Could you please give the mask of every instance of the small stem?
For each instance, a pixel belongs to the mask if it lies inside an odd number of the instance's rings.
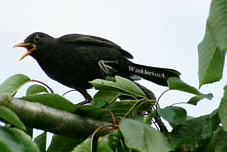
[[[146,100],[152,103],[150,104],[153,104],[157,102],[157,100]]]
[[[168,89],[163,92],[162,93],[159,97],[157,101],[158,102],[159,102],[161,98],[166,92],[170,91],[170,89]]]
[[[157,103],[156,106],[154,106],[156,105],[152,106],[152,108],[155,113],[154,119],[155,123],[160,129],[160,131],[166,135],[168,138],[168,131],[166,127],[162,121],[157,111],[159,108],[159,103],[158,103],[163,95],[165,93],[171,89],[169,89],[165,91],[161,94],[156,103]],[[151,99],[155,99],[155,97],[152,92],[153,91],[151,91],[145,87],[139,84],[137,85],[146,93],[147,97]]]
[[[138,100],[135,96],[131,96],[134,100]]]
[[[62,94],[62,96],[64,96],[69,93],[74,91],[78,91],[74,89],[75,90],[70,90]]]
[[[157,107],[153,106],[152,107],[153,111],[156,111],[157,109]]]
[[[84,105],[88,103],[90,103],[90,101],[86,100],[81,102],[76,104],[76,105],[81,106],[79,105]]]
[[[172,104],[169,106],[173,106],[179,104],[187,104],[192,105],[186,102],[179,102],[177,103]]]
[[[92,133],[91,138],[91,152],[93,152],[93,141],[95,134],[101,130],[102,129],[106,127],[112,127],[112,125],[103,125],[105,126],[100,126]]]
[[[158,113],[157,112],[156,110],[155,113],[156,111],[156,116],[154,116],[154,119],[156,123],[157,123],[159,127],[161,132],[167,136],[168,136],[168,131],[165,125],[162,121]]]
[[[155,116],[154,117],[155,123],[157,123],[160,130],[162,132],[166,135],[168,135],[168,131],[165,125],[162,121],[157,111],[157,107],[153,106],[152,107],[153,111],[155,112]]]
[[[107,109],[105,109],[103,110],[107,112],[111,115],[112,119],[112,124],[114,128],[116,126],[116,122],[114,114],[112,113],[113,112]]]
[[[124,118],[126,118],[130,112],[134,109],[137,104],[138,103],[144,100],[142,99],[140,100],[139,100],[134,104],[133,105],[124,116]]]
[[[157,130],[161,130],[159,129],[161,128],[156,125],[159,124],[160,123],[155,121],[156,119],[155,118],[152,119],[155,119],[155,120],[152,120],[151,120],[153,124],[154,124]],[[152,108],[155,113],[156,114],[157,114],[157,110],[155,109],[158,107],[152,106]],[[154,115],[154,117],[155,117],[155,116]],[[157,124],[156,124],[156,123],[157,123]]]
[[[152,120],[152,122],[155,126],[157,130],[160,130],[160,128],[159,128],[154,120]]]
[[[30,80],[31,82],[35,82],[39,83],[43,85],[49,89],[51,93],[54,93],[54,91],[46,84],[38,80]]]
[[[161,98],[166,92],[170,91],[170,89],[168,89],[163,92],[162,93],[159,97],[156,103],[156,108],[160,108],[159,103],[159,102]]]
[[[123,151],[127,151],[125,149],[124,142],[121,138],[120,140],[120,143],[123,150]]]

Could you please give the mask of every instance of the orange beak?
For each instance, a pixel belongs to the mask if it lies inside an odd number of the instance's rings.
[[[23,47],[27,49],[27,53],[23,55],[20,59],[21,60],[27,56],[32,53],[32,50],[33,52],[36,48],[36,45],[31,43],[18,43],[20,44],[16,44],[13,48],[18,47]]]

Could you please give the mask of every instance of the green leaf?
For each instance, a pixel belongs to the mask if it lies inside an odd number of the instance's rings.
[[[43,132],[43,133],[37,136],[34,140],[34,141],[38,146],[41,152],[46,152],[46,144],[47,136],[47,132]]]
[[[48,148],[47,152],[71,152],[74,148],[76,146],[82,142],[84,140],[80,139],[76,139],[64,136],[56,135],[54,135],[51,142],[50,146]]]
[[[115,76],[115,83],[114,81],[110,81],[99,79],[94,80],[90,82],[96,89],[110,91],[118,92],[126,95],[130,95],[140,97],[146,97],[146,96],[142,90],[133,82],[125,78],[119,76]]]
[[[31,137],[27,135],[27,134],[20,130],[15,128],[6,128],[0,127],[0,145],[3,146],[3,144],[5,148],[10,147],[11,151],[16,152],[40,152],[39,149],[36,144],[32,142]]]
[[[173,106],[170,106],[166,107],[164,109],[160,109],[158,110],[158,114],[170,123],[171,126],[175,126],[181,124],[185,124],[187,115],[187,113],[185,109],[180,107]]]
[[[211,4],[209,17],[208,18],[206,28],[206,32],[204,37],[202,41],[199,45],[198,47],[199,61],[199,83],[200,88],[203,84],[211,83],[220,80],[222,77],[224,62],[225,54],[227,46],[227,35],[226,37],[227,30],[227,18],[226,20],[227,5],[226,0],[213,0]]]
[[[188,114],[186,120],[190,120],[195,118],[196,117],[188,116]]]
[[[222,99],[221,98],[221,102],[218,110],[220,119],[222,123],[223,128],[226,132],[227,130],[227,88],[225,85],[224,94],[224,95]]]
[[[108,136],[108,141],[107,141],[109,146],[110,146],[113,151],[115,151],[115,150],[120,144],[121,136],[122,138],[120,131],[118,130],[111,130]]]
[[[105,107],[107,103],[103,101],[99,100],[100,101],[97,101],[94,105],[100,108],[105,108]]]
[[[202,99],[204,98],[200,96],[193,96],[187,103],[194,105],[198,105],[196,104]]]
[[[214,152],[214,148],[216,143],[215,143],[219,135],[221,130],[222,130],[221,127],[218,127],[217,129],[213,131],[213,134],[211,138],[208,138],[208,140],[202,140],[204,141],[200,142],[201,146],[199,146],[203,149],[199,151],[206,152]]]
[[[150,125],[152,124],[152,120],[156,114],[157,113],[153,111],[147,115],[144,119],[144,122]]]
[[[192,86],[189,85],[184,82],[179,78],[175,77],[171,77],[168,79],[168,83],[169,89],[179,90],[185,92],[191,93],[197,95],[201,94],[200,93],[197,89]]]
[[[26,128],[23,123],[19,118],[13,111],[6,107],[2,106],[0,106],[0,118],[4,119],[5,120],[11,124],[12,124],[21,129],[25,130]]]
[[[221,131],[217,138],[215,142],[215,147],[214,148],[215,152],[226,152],[227,146],[227,133],[223,131]]]
[[[19,88],[23,86],[23,85],[29,81],[30,81],[30,78],[22,74],[17,74],[15,75],[14,75],[9,78],[3,82],[0,86],[0,94],[5,95],[14,96]]]
[[[72,152],[90,152],[91,150],[91,140],[92,139],[88,138],[79,145],[74,148]]]
[[[47,89],[43,86],[35,84],[31,86],[27,89],[26,94],[27,96],[41,93],[48,93]]]
[[[98,142],[98,146],[97,151],[100,152],[114,152],[109,145],[107,136],[103,136],[99,138]]]
[[[95,105],[98,104],[96,103],[102,101],[104,102],[108,104],[109,104],[116,100],[120,95],[120,93],[112,91],[108,91],[103,90],[99,91],[98,91],[95,95],[91,103]]]
[[[198,100],[199,102],[200,100],[205,98],[210,100],[214,97],[213,96],[211,93],[207,94],[200,93],[195,87],[189,85],[184,82],[179,78],[175,77],[172,77],[168,79],[168,83],[169,89],[172,89],[181,91],[194,94],[194,95],[198,95],[197,96],[190,99],[188,103],[193,104],[197,104]]]
[[[50,94],[38,94],[27,96],[25,96],[19,99],[24,100],[32,102],[38,102],[44,105],[54,108],[70,112],[74,112],[76,107],[76,105],[75,105],[65,98],[56,94],[48,93]]]
[[[135,103],[136,105],[136,101],[134,100],[120,100],[122,101],[115,102],[112,104],[106,107],[106,109],[110,110],[115,116],[125,117],[124,116],[129,112],[130,108],[131,110],[129,114],[128,117],[133,118],[137,116],[137,109],[135,108],[131,109],[134,105]],[[109,113],[105,112],[101,117],[100,119],[103,121],[112,121],[112,118]]]
[[[10,145],[8,145],[0,140],[0,150],[4,152],[14,152],[12,148],[11,149]]]
[[[123,117],[128,113],[127,117],[134,118],[139,115],[136,113],[144,109],[140,108],[145,104],[147,103],[143,102],[137,104],[137,101],[135,100],[123,100],[112,103],[105,108],[109,110],[116,116],[120,116]],[[84,105],[80,106],[77,106],[74,113],[75,113],[82,116],[100,120],[105,121],[112,121],[112,118],[110,114],[99,107],[90,105]]]
[[[33,128],[27,127],[25,131],[25,133],[31,137],[32,139],[33,137]]]
[[[204,84],[215,82],[221,79],[222,77],[223,69],[224,65],[225,51],[223,50],[221,50],[216,46],[215,41],[212,36],[208,28],[209,27],[207,27],[205,36],[203,40],[198,46],[199,65],[198,73],[199,75],[199,87],[200,87]]]
[[[146,124],[139,121],[127,119],[125,119],[120,122],[120,130],[124,138],[126,145],[130,148],[143,152],[168,152],[172,149],[168,143],[168,142],[164,136],[158,131]]]
[[[80,105],[82,106],[77,106],[74,112],[74,113],[79,115],[81,116],[88,117],[94,119],[99,119],[99,117],[100,117],[105,113],[107,113],[101,108],[96,106],[90,105]]]
[[[227,48],[227,34],[226,36],[227,30],[227,20],[226,16],[227,10],[227,5],[226,0],[213,0],[210,7],[210,11],[209,16],[207,20],[207,29],[208,27],[218,47],[222,50],[223,50]]]
[[[218,126],[220,122],[217,111],[214,111],[214,112],[208,115],[203,116],[196,118],[185,121],[187,122],[183,125],[179,125],[173,128],[172,132],[171,133],[171,141],[176,145],[183,142],[185,140],[191,139],[198,140],[206,139],[212,136],[214,130],[217,129]]]
[[[32,141],[31,137],[21,130],[14,128],[10,129],[11,131],[14,135],[19,142],[20,140],[21,145],[23,145],[25,150],[26,151],[35,152],[39,152],[39,149],[37,145]]]
[[[177,152],[179,152],[184,151],[181,149],[185,149],[185,152],[193,151],[197,148],[199,147],[199,143],[198,140],[194,139],[196,138],[190,137],[186,137],[182,139],[181,139],[179,143],[176,145],[174,150]],[[172,142],[172,141],[173,140],[169,141]]]
[[[89,138],[88,137],[85,141],[76,147],[74,148],[72,152],[91,152],[91,139]],[[97,152],[113,152],[109,146],[102,141],[100,141],[99,139],[98,144]]]
[[[194,105],[198,105],[196,104],[201,100],[205,98],[210,100],[214,97],[213,96],[210,92],[209,94],[202,94],[192,97],[187,103]]]

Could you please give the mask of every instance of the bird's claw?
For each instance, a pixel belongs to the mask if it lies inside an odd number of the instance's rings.
[[[117,72],[114,68],[109,65],[106,65],[109,63],[116,64],[116,61],[109,61],[103,60],[99,60],[98,63],[99,66],[104,73],[109,76],[110,74],[110,76],[115,74]]]

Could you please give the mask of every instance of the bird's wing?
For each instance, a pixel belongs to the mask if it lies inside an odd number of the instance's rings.
[[[109,47],[118,49],[120,51],[122,55],[123,56],[129,59],[133,59],[133,56],[129,53],[121,48],[121,47],[114,43],[106,39],[104,39],[99,37],[86,35],[76,34],[68,34],[70,35],[66,35],[59,38],[62,41],[68,43],[75,43],[79,45],[82,44],[80,45],[85,45],[85,44],[89,45],[100,46]]]

